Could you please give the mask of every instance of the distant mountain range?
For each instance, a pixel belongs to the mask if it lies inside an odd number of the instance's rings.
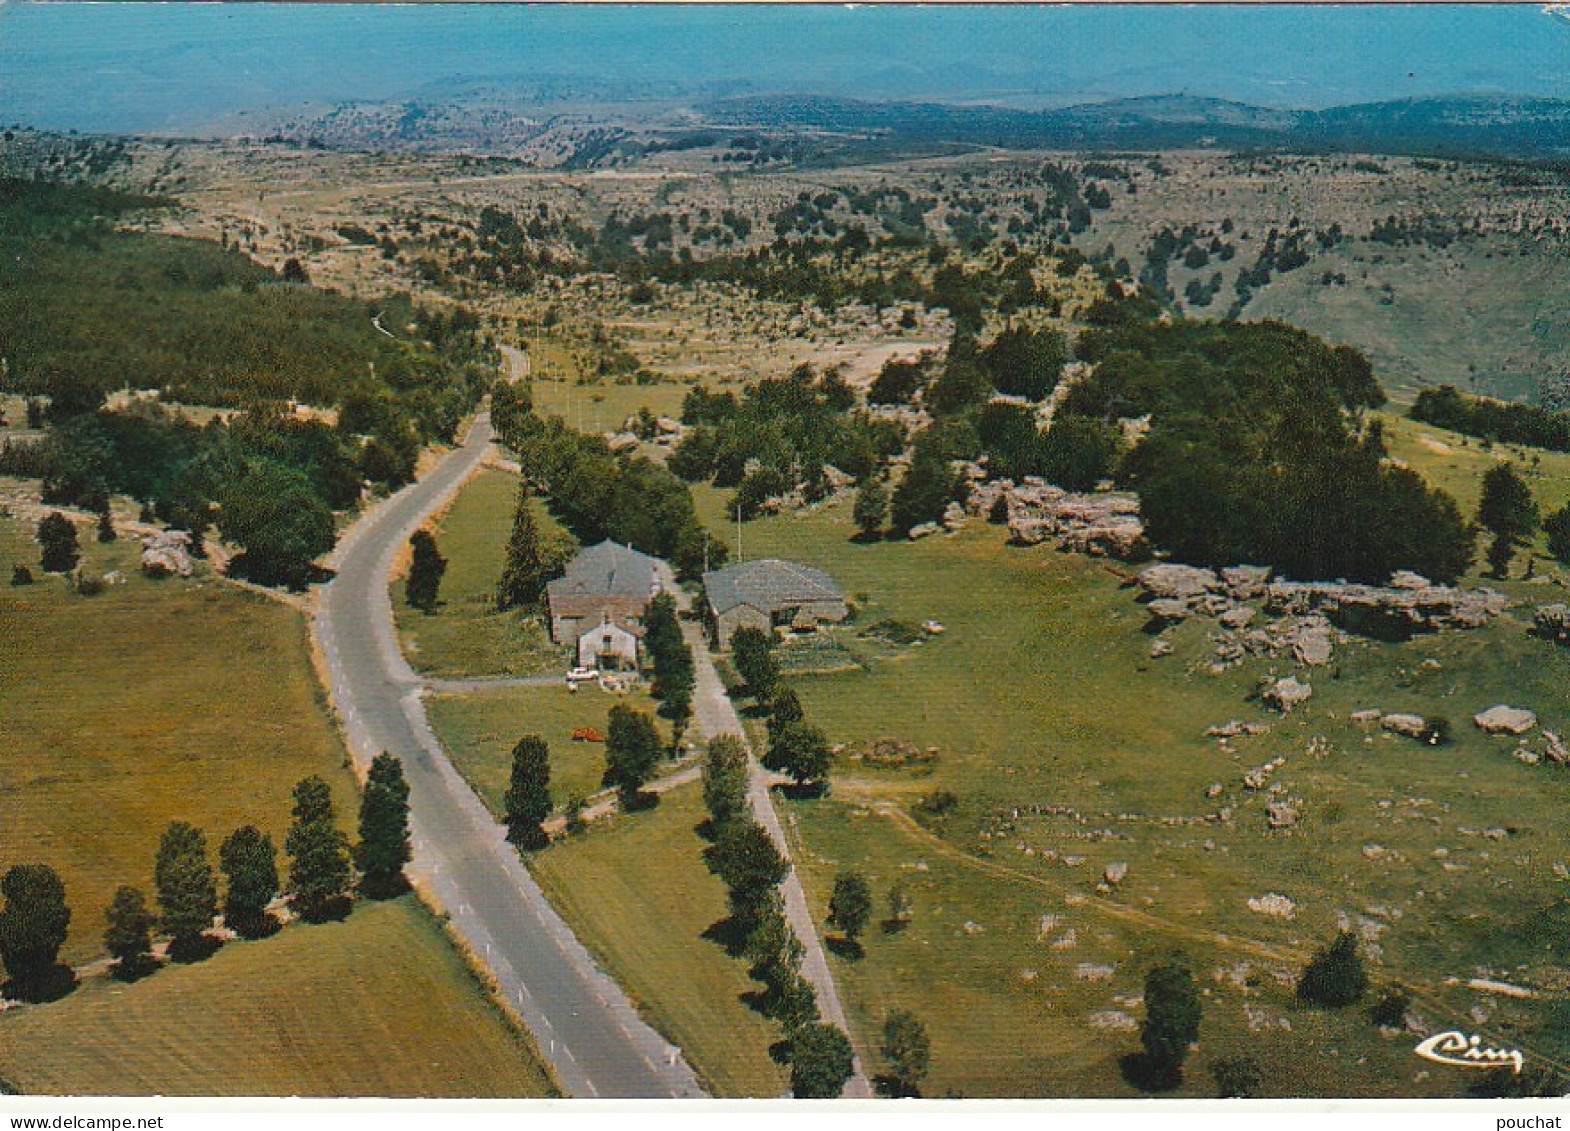
[[[759,128],[787,128],[873,136],[911,143],[959,143],[1007,148],[1154,149],[1192,147],[1351,150],[1372,152],[1502,156],[1544,159],[1570,157],[1570,100],[1497,96],[1465,96],[1387,101],[1312,111],[1277,110],[1217,99],[1172,95],[1113,100],[1039,111],[915,102],[876,102],[817,97],[771,96],[718,100],[701,107],[701,117],[711,125]]]
[[[880,159],[965,147],[1107,151],[1212,148],[1235,150],[1332,151],[1556,161],[1570,159],[1570,100],[1479,95],[1386,101],[1316,110],[1286,110],[1184,94],[1128,98],[1041,110],[923,101],[873,101],[811,95],[751,95],[742,84],[712,84],[697,90],[664,83],[597,83],[565,76],[540,76],[528,81],[485,76],[441,83],[411,101],[345,103],[299,115],[260,131],[270,137],[337,148],[502,154],[533,162],[584,167],[630,160],[645,152],[726,144],[729,139],[762,135],[804,142],[793,150],[798,161]]]

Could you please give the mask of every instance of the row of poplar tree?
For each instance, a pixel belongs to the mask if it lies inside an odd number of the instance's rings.
[[[319,776],[306,777],[294,786],[292,820],[284,845],[288,858],[287,877],[281,877],[272,837],[250,824],[234,830],[218,847],[218,868],[224,878],[223,900],[204,832],[186,821],[173,821],[162,835],[154,863],[154,904],[136,886],[117,889],[106,911],[105,947],[114,960],[110,973],[127,982],[146,976],[162,965],[154,951],[154,932],[168,936],[167,957],[176,962],[200,961],[222,944],[213,931],[221,910],[223,926],[241,937],[255,940],[275,933],[282,924],[271,910],[281,893],[293,914],[310,923],[344,917],[352,908],[355,891],[369,898],[390,898],[408,889],[404,868],[412,856],[407,812],[409,791],[400,760],[386,752],[373,760],[360,803],[357,844],[339,828],[330,786]],[[64,995],[76,986],[76,972],[58,960],[72,919],[63,881],[49,864],[14,865],[0,880],[0,957],[8,977],[3,993],[17,1000],[48,1001]]]

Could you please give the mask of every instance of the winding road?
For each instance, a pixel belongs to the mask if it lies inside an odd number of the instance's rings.
[[[679,1050],[643,1021],[615,981],[602,971],[552,907],[504,837],[502,828],[456,771],[429,726],[421,696],[424,684],[399,650],[388,583],[399,552],[415,529],[452,496],[485,457],[492,435],[488,415],[481,414],[459,446],[419,480],[369,511],[352,526],[329,561],[336,578],[321,589],[312,625],[356,767],[363,774],[374,755],[387,750],[401,758],[410,787],[414,859],[409,872],[424,895],[450,917],[451,925],[530,1029],[564,1092],[578,1097],[655,1098],[699,1097],[703,1089]]]

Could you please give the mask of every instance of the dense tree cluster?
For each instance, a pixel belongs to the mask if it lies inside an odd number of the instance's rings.
[[[109,495],[127,494],[168,524],[200,538],[213,523],[244,550],[231,564],[235,573],[265,583],[302,584],[310,578],[310,560],[330,544],[332,512],[354,505],[366,483],[396,487],[411,480],[421,445],[452,439],[462,418],[479,399],[496,356],[472,311],[426,312],[402,297],[372,305],[300,285],[287,285],[238,252],[208,243],[115,230],[105,217],[158,203],[75,186],[0,181],[0,333],[9,345],[4,387],[28,393],[53,426],[45,439],[5,453],[7,465],[42,477],[45,501],[106,512]],[[114,411],[105,406],[108,393],[122,388],[158,390],[164,400],[242,409],[198,427],[183,413],[142,398]],[[339,409],[336,424],[295,414],[290,400]],[[401,334],[378,333],[373,316],[398,326]]]
[[[1148,537],[1179,559],[1204,566],[1258,561],[1295,578],[1381,581],[1402,567],[1442,580],[1454,580],[1471,561],[1471,531],[1450,496],[1428,486],[1415,472],[1389,464],[1381,428],[1361,418],[1361,410],[1383,403],[1383,395],[1366,359],[1348,347],[1332,347],[1307,332],[1275,323],[1181,323],[1125,326],[1088,331],[1079,344],[1081,356],[1096,363],[1092,375],[1069,392],[1058,419],[1079,415],[1106,422],[1149,415],[1151,429],[1121,462],[1120,481],[1139,492]]]
[[[839,1055],[850,1047],[822,1034],[799,1037],[807,1029],[835,1029],[819,1025],[815,993],[800,971],[804,949],[785,916],[779,887],[791,869],[764,828],[753,817],[748,798],[749,760],[745,746],[736,735],[718,735],[710,742],[703,765],[702,788],[709,819],[704,830],[710,842],[703,854],[708,867],[726,886],[730,914],[728,928],[737,945],[732,950],[748,960],[750,975],[764,986],[759,1000],[766,1012],[784,1025],[793,1074],[806,1094],[837,1097],[851,1073],[850,1060]]]
[[[163,965],[154,944],[157,933],[168,937],[167,956],[177,962],[200,962],[223,944],[216,928],[221,908],[223,927],[246,939],[259,939],[277,932],[282,925],[270,910],[281,889],[276,850],[270,836],[251,824],[237,828],[220,844],[216,872],[203,830],[176,819],[162,833],[153,863],[155,908],[140,889],[126,884],[118,887],[104,913],[103,946],[113,960],[108,972],[121,981],[136,981]],[[385,752],[373,760],[361,798],[358,842],[351,853],[348,837],[338,828],[329,785],[314,775],[295,785],[293,819],[285,845],[290,855],[288,894],[295,911],[308,922],[346,915],[351,908],[351,889],[357,863],[362,894],[383,899],[408,890],[403,870],[410,857],[408,790],[399,759]],[[76,987],[76,973],[58,960],[72,916],[60,877],[45,863],[14,866],[0,880],[0,962],[7,979],[0,991],[13,999],[40,1002],[54,1000]],[[218,871],[225,881],[220,902]]]
[[[716,486],[736,488],[734,508],[744,520],[756,516],[766,501],[799,488],[810,502],[825,497],[831,489],[828,466],[858,479],[871,473],[883,459],[899,450],[902,439],[898,426],[854,410],[855,396],[837,374],[816,375],[810,366],[800,366],[788,377],[762,380],[749,387],[743,397],[693,388],[684,402],[682,419],[690,429],[671,457],[670,468],[689,482],[712,481]]]
[[[672,562],[681,577],[700,575],[706,558],[711,566],[724,563],[725,544],[710,541],[696,515],[689,487],[667,469],[643,456],[613,456],[603,438],[577,432],[557,417],[541,418],[528,404],[514,401],[501,414],[492,414],[502,441],[518,455],[524,478],[547,494],[554,513],[584,544],[610,538]]]
[[[1407,414],[1413,419],[1463,434],[1495,442],[1521,444],[1557,451],[1570,451],[1570,412],[1556,411],[1531,405],[1507,402],[1464,394],[1451,385],[1421,390]]]

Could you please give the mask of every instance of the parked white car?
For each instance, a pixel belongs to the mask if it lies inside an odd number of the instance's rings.
[[[597,680],[600,675],[598,669],[586,667],[576,667],[568,671],[566,678],[569,684]]]

